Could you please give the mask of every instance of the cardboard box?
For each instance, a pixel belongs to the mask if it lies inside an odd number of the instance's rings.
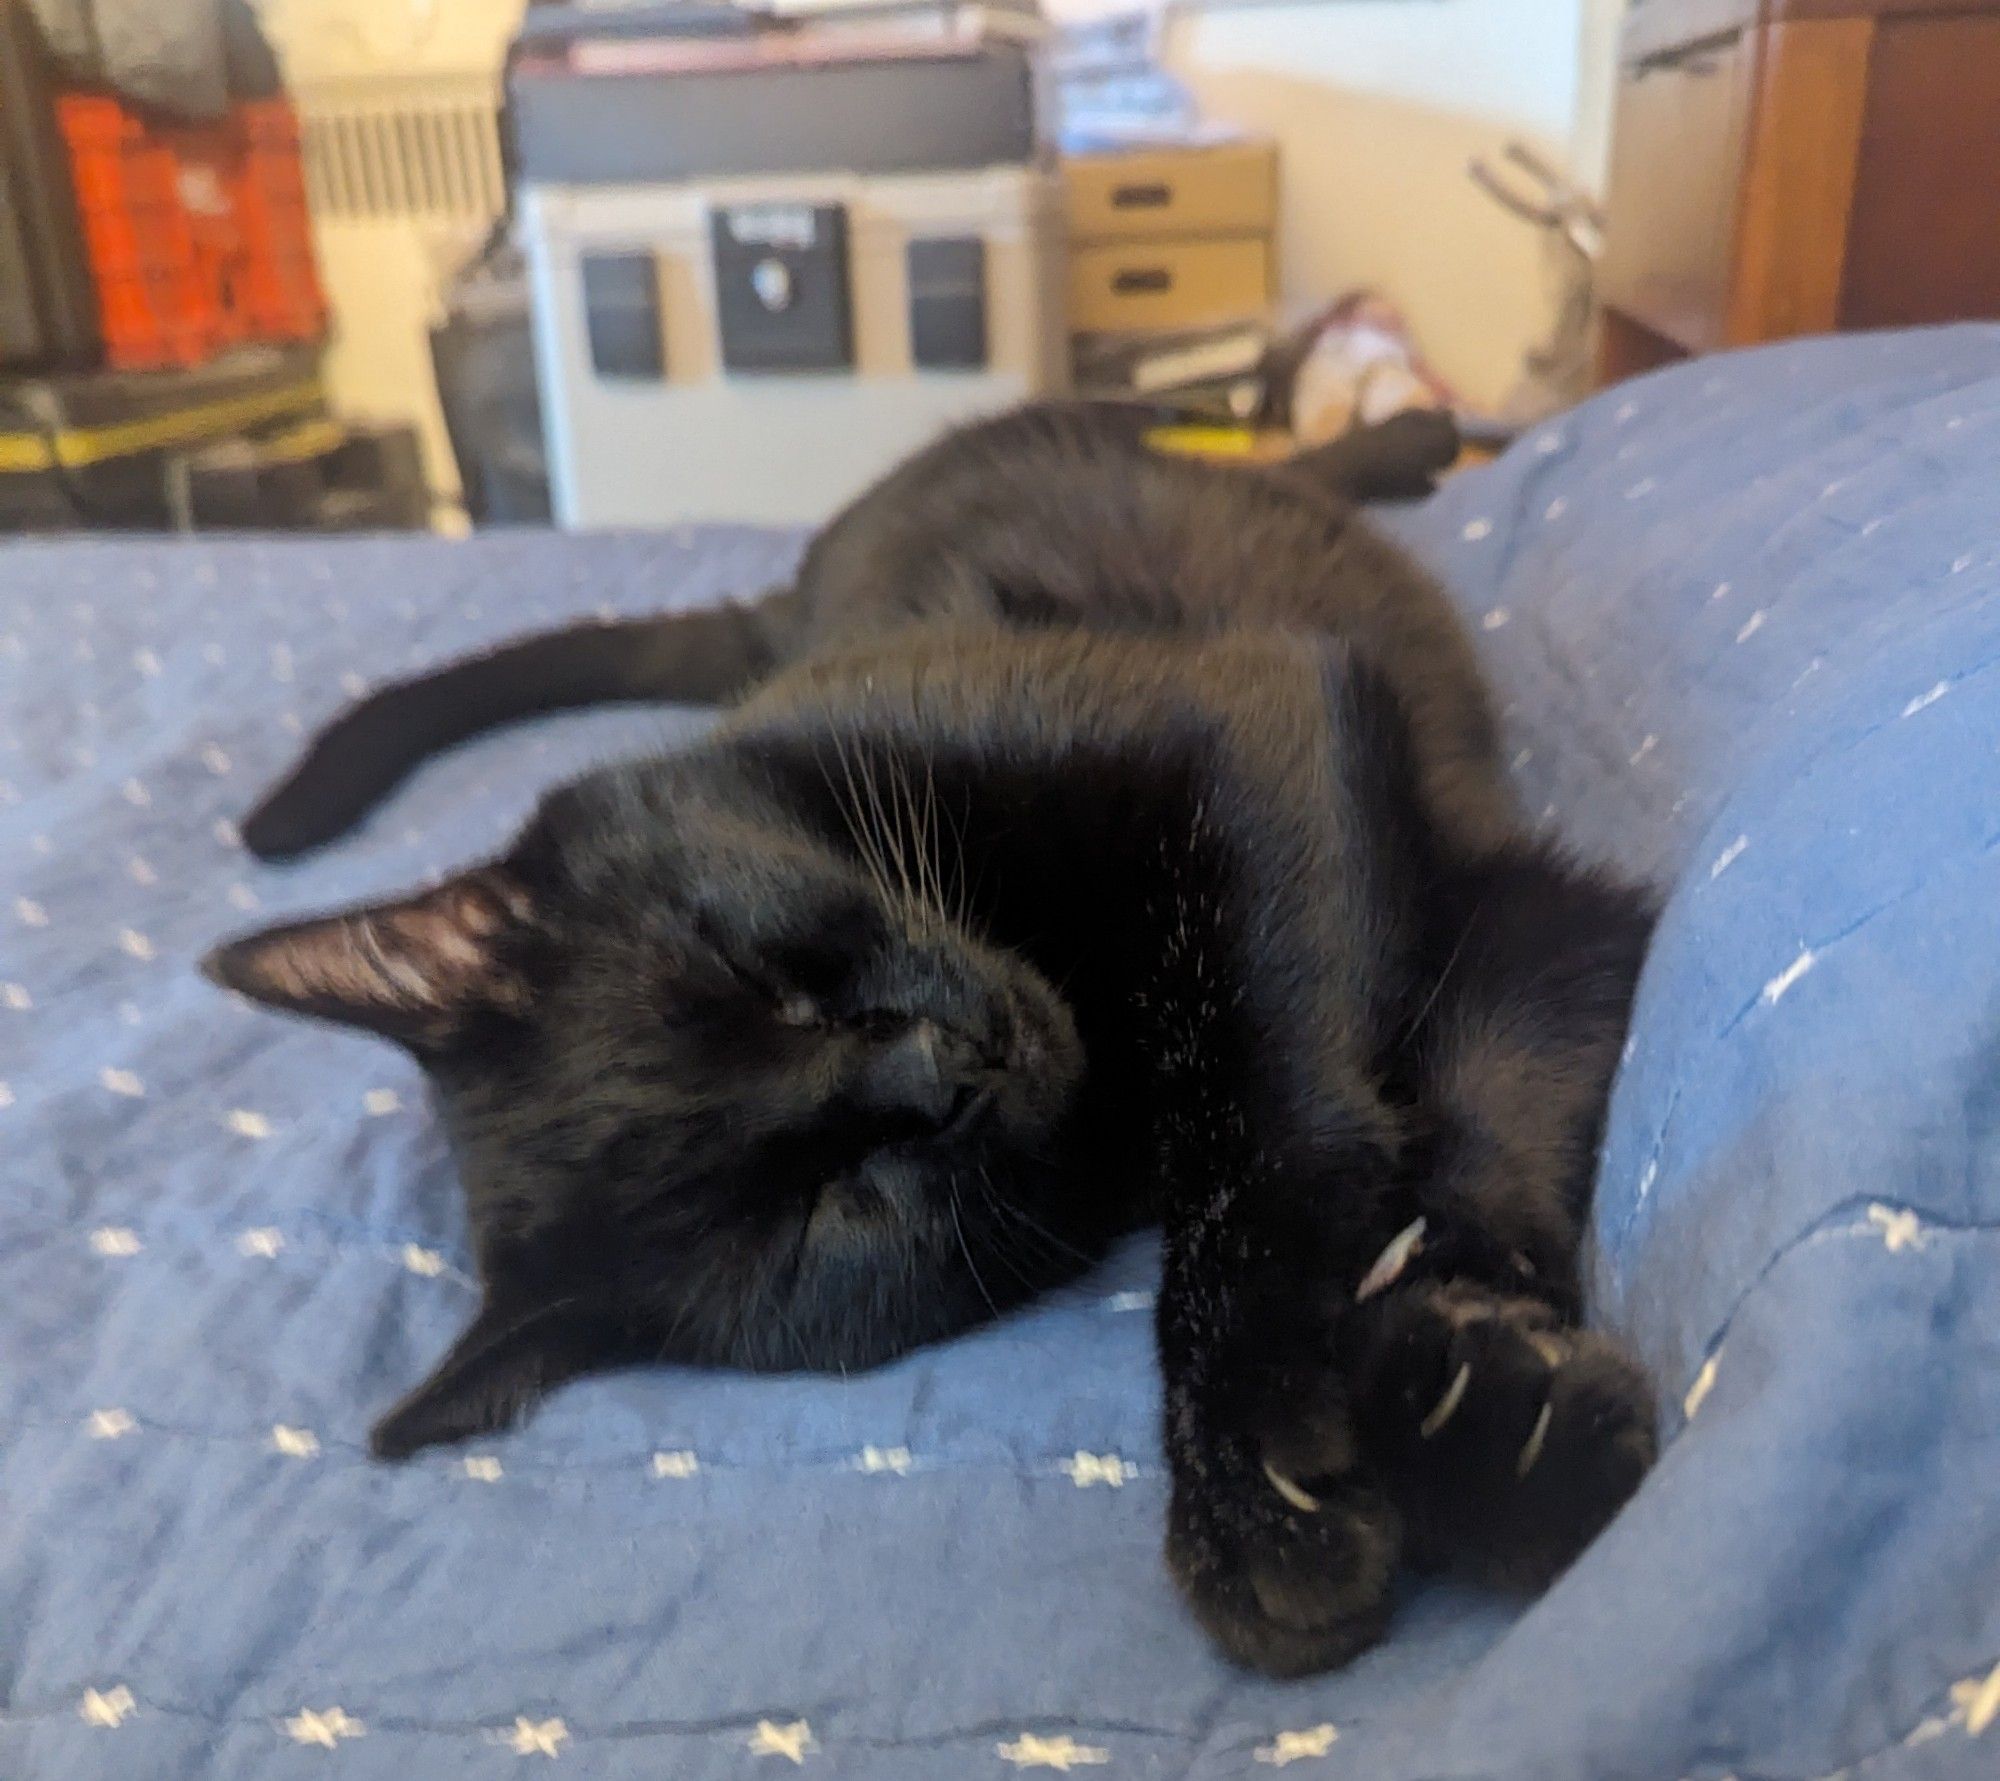
[[[1070,158],[1064,162],[1064,183],[1069,235],[1073,242],[1171,237],[1267,235],[1274,229],[1277,211],[1277,155],[1275,145],[1264,141]]]
[[[1069,257],[1067,310],[1070,329],[1081,332],[1133,332],[1196,327],[1265,315],[1272,300],[1271,248],[1267,236],[1185,240],[1140,240],[1073,246]]]

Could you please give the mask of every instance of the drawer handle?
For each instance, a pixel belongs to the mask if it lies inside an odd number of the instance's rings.
[[[1120,269],[1112,277],[1112,289],[1116,294],[1125,295],[1166,292],[1172,288],[1172,274],[1166,267]]]
[[[1656,60],[1640,64],[1637,73],[1640,78],[1663,73],[1672,73],[1697,78],[1708,78],[1721,71],[1725,63],[1720,56],[1711,53]]]
[[[1662,74],[1680,74],[1706,79],[1722,71],[1729,59],[1725,52],[1735,48],[1735,38],[1718,39],[1711,38],[1696,43],[1658,52],[1630,66],[1630,78],[1640,80]]]
[[[1171,189],[1164,181],[1121,185],[1113,189],[1111,200],[1113,207],[1122,209],[1163,208],[1171,202]]]

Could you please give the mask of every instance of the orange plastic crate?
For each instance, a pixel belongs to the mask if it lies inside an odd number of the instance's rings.
[[[57,119],[68,146],[90,268],[96,285],[107,361],[120,369],[198,365],[219,350],[224,332],[212,281],[204,275],[193,223],[179,190],[179,165],[173,149],[115,98],[70,93],[57,99]]]
[[[268,99],[240,104],[234,114],[242,150],[236,165],[236,209],[244,240],[242,305],[259,337],[274,340],[315,340],[325,332],[328,311],[312,252],[297,115],[285,99]]]
[[[177,166],[177,193],[189,220],[195,248],[198,278],[212,299],[216,350],[255,337],[239,301],[245,243],[235,192],[236,167],[241,155],[239,136],[229,120],[214,124],[173,126],[166,134]]]
[[[245,102],[213,125],[155,121],[102,94],[68,94],[57,100],[58,117],[68,146],[110,364],[128,369],[199,364],[241,341],[301,342],[323,337],[328,315],[312,254],[296,115],[284,100]]]

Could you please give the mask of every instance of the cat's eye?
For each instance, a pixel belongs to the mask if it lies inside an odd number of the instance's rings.
[[[872,1041],[886,1041],[894,1038],[906,1030],[910,1023],[907,1016],[891,1010],[866,1010],[852,1017],[849,1024],[861,1036]]]
[[[798,1028],[809,1028],[821,1023],[821,1012],[817,1004],[809,997],[799,994],[789,994],[779,999],[776,1010],[777,1017],[783,1025]]]

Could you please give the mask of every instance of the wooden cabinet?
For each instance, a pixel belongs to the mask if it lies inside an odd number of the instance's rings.
[[[1756,58],[1747,32],[1725,38],[1672,47],[1628,66],[1621,82],[1610,177],[1611,206],[1602,277],[1605,302],[1692,352],[1720,345],[1733,274],[1733,192],[1740,176]]]
[[[1241,142],[1070,158],[1063,165],[1069,238],[1068,323],[1073,332],[1138,333],[1176,330],[1264,317],[1272,303],[1275,275],[1273,240],[1277,209],[1277,154],[1271,142]]]
[[[2000,316],[2000,0],[1633,0],[1623,38],[1608,201],[1600,370],[1606,382],[1690,354],[1810,332]]]

